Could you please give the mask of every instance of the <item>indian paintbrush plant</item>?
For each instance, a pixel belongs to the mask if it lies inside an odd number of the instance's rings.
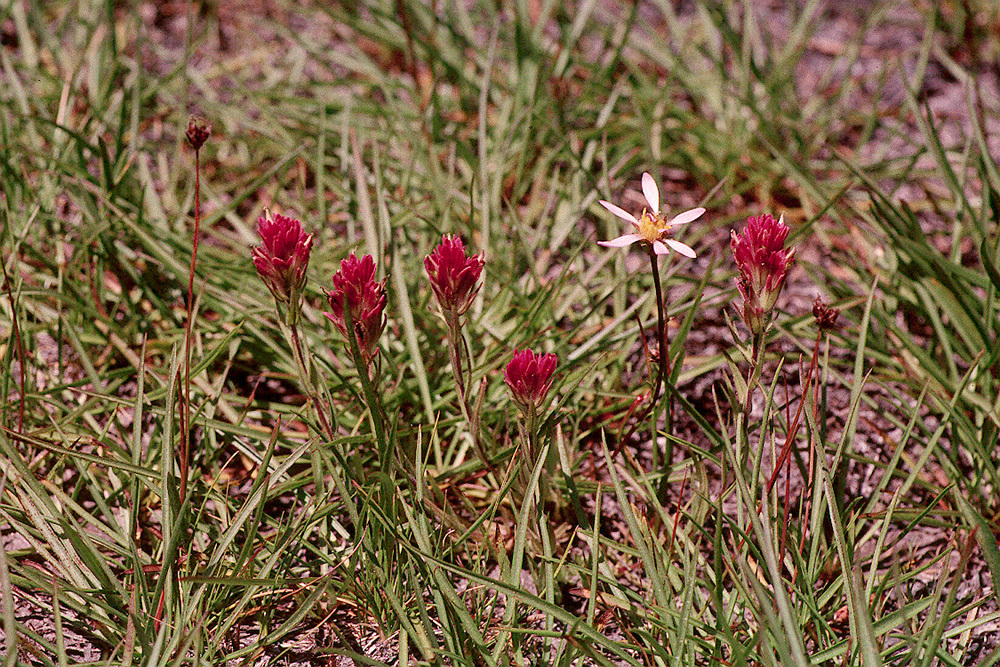
[[[754,385],[759,378],[762,349],[772,318],[772,312],[788,272],[794,261],[795,249],[784,247],[790,229],[783,223],[783,216],[776,221],[770,214],[750,218],[742,233],[731,232],[731,249],[739,271],[735,282],[744,302],[740,313],[752,337],[750,360],[751,371],[748,377],[746,394],[743,398],[743,411],[748,413]]]
[[[743,466],[749,454],[749,421],[753,395],[760,378],[763,362],[763,349],[773,317],[772,313],[781,289],[794,260],[795,249],[784,247],[790,230],[781,217],[776,221],[769,213],[755,217],[750,217],[742,233],[731,232],[731,248],[738,270],[735,282],[743,301],[742,307],[739,311],[749,331],[751,339],[749,351],[743,350],[749,365],[746,381],[738,377],[738,370],[734,369],[734,384],[737,388],[737,398],[741,408],[736,413],[737,455],[736,465]]]
[[[483,254],[467,256],[462,239],[456,236],[446,234],[433,252],[424,259],[424,266],[432,287],[436,299],[447,321],[456,321],[468,310],[480,289],[479,281],[484,265]]]
[[[379,448],[382,469],[386,471],[391,453],[386,435],[384,410],[378,392],[379,370],[373,363],[379,351],[379,340],[387,322],[384,313],[387,302],[385,281],[376,281],[376,263],[370,254],[359,259],[353,251],[350,256],[342,260],[340,270],[332,277],[333,289],[326,293],[331,311],[324,314],[346,339],[361,381],[365,400],[369,411]]]
[[[504,368],[504,379],[510,390],[511,396],[525,418],[525,429],[527,440],[527,456],[533,461],[537,453],[536,444],[538,413],[552,385],[554,371],[558,363],[558,357],[551,353],[540,355],[529,349],[515,350],[512,358]]]
[[[444,235],[439,245],[424,260],[424,266],[437,302],[448,329],[449,347],[452,373],[456,384],[457,398],[461,412],[469,425],[474,446],[484,465],[490,466],[490,458],[482,444],[478,428],[479,416],[473,414],[469,404],[468,391],[471,381],[471,361],[468,347],[462,329],[462,317],[468,311],[480,288],[480,279],[484,265],[483,254],[468,256],[461,238],[453,235]],[[469,374],[466,380],[466,368]]]
[[[326,439],[331,440],[334,434],[326,414],[328,409],[320,398],[316,382],[312,375],[310,359],[303,349],[299,328],[299,323],[313,236],[304,232],[301,223],[298,219],[279,214],[273,216],[268,212],[258,219],[257,230],[262,240],[262,245],[252,249],[252,259],[258,273],[275,299],[279,323],[293,353],[297,371],[310,403],[314,408],[321,432]]]
[[[542,452],[539,440],[539,411],[544,405],[553,381],[553,375],[558,362],[558,356],[552,353],[540,355],[529,349],[516,350],[504,370],[504,379],[509,389],[512,398],[524,417],[524,423],[521,430],[522,440],[521,450],[526,454],[519,458],[522,464],[514,473],[518,483],[515,487],[523,499],[527,494],[532,470],[539,464],[538,459]],[[539,489],[539,499],[543,503],[548,500],[548,491],[551,475],[551,461],[546,460],[542,467]]]
[[[301,309],[303,291],[307,281],[306,271],[314,236],[304,233],[300,220],[279,214],[274,216],[267,212],[258,221],[257,230],[263,242],[261,246],[252,249],[252,259],[258,273],[276,300],[283,322],[293,327],[297,322]]]
[[[326,316],[345,337],[352,350],[356,344],[360,355],[358,369],[368,369],[378,352],[379,339],[386,325],[384,311],[387,301],[384,281],[375,281],[376,266],[372,255],[366,255],[359,259],[353,251],[350,256],[341,262],[341,269],[332,277],[333,287],[327,294],[331,310]]]

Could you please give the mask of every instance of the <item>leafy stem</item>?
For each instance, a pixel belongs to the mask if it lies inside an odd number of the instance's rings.
[[[334,434],[326,415],[326,408],[321,401],[312,379],[307,359],[304,354],[298,329],[297,321],[293,320],[283,327],[289,340],[298,373],[309,404],[314,411],[320,424],[321,433],[327,441],[333,440]]]

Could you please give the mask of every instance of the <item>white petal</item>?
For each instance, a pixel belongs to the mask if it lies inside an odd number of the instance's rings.
[[[698,218],[705,213],[706,209],[701,207],[698,207],[682,213],[669,221],[668,225],[675,225],[686,224]]]
[[[647,172],[642,175],[642,187],[644,195],[651,208],[652,213],[656,216],[659,212],[659,195],[658,188],[652,176]]]
[[[599,203],[616,216],[622,219],[630,222],[635,225],[638,225],[638,220],[631,214],[617,206],[609,202],[600,199]]]
[[[663,241],[678,253],[690,258],[695,258],[696,254],[694,250],[685,244],[672,239],[668,239]]]
[[[627,234],[608,241],[598,241],[599,245],[607,247],[624,247],[642,239],[641,235],[633,234]]]
[[[652,245],[654,253],[657,255],[664,255],[669,253],[669,249],[660,241],[654,241]]]

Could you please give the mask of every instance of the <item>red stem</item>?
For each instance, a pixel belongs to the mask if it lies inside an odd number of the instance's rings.
[[[781,453],[774,467],[767,484],[767,491],[770,493],[782,466],[789,455],[796,435],[799,427],[805,401],[801,400],[797,408],[795,416],[786,433],[786,440]],[[818,357],[818,352],[822,337],[823,330],[821,328],[818,333],[809,369],[807,374],[803,391],[803,397],[808,391],[817,365]]]
[[[193,247],[189,272],[187,310],[187,317],[185,333],[184,382],[185,405],[182,411],[181,425],[180,490],[179,499],[182,504],[186,498],[189,469],[190,437],[190,376],[192,321],[195,317],[193,287],[200,232],[200,150],[195,148],[196,177],[195,190],[195,223],[193,237]]]
[[[23,428],[26,396],[25,391],[25,377],[28,371],[26,366],[23,345],[20,334],[17,313],[17,305],[12,290],[5,263],[1,263],[3,272],[4,283],[11,305],[11,313],[12,331],[14,335],[15,343],[20,363],[19,392],[18,433],[23,433]],[[16,255],[15,257],[15,267],[16,265]]]

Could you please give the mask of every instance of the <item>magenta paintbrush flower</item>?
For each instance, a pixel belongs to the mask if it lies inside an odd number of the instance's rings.
[[[657,185],[649,172],[642,175],[642,187],[644,196],[650,208],[642,211],[638,218],[612,203],[602,200],[599,203],[616,216],[632,224],[637,232],[623,235],[608,241],[598,241],[599,245],[607,247],[624,247],[638,242],[650,248],[657,255],[668,254],[670,249],[689,258],[697,257],[695,251],[687,245],[672,238],[673,226],[686,224],[698,218],[705,213],[705,209],[700,207],[683,212],[668,221],[660,210],[659,193]]]
[[[347,319],[345,315],[345,305],[353,324],[356,336],[356,340],[364,362],[368,365],[378,351],[378,341],[386,324],[384,312],[387,301],[384,282],[375,281],[375,264],[371,254],[358,259],[353,251],[350,256],[341,262],[341,269],[333,277],[333,289],[327,293],[332,313],[324,313],[344,336],[348,337]]]
[[[460,316],[466,312],[471,305],[479,290],[479,280],[484,264],[483,254],[467,256],[463,242],[460,238],[452,235],[444,235],[441,242],[432,253],[425,258],[424,265],[437,301],[445,315]]]
[[[289,306],[293,312],[297,312],[301,295],[307,280],[306,274],[312,242],[312,235],[304,233],[299,220],[278,214],[272,218],[269,213],[259,218],[257,230],[263,240],[263,245],[252,249],[252,259],[259,274],[278,302]]]
[[[513,399],[523,408],[530,411],[536,410],[545,398],[551,386],[553,378],[553,373],[558,362],[558,357],[554,354],[538,355],[529,349],[515,350],[513,357],[504,369],[504,379],[510,389]]]
[[[741,235],[731,231],[731,243],[732,251],[740,272],[736,280],[737,286],[744,300],[742,316],[753,334],[761,334],[766,326],[766,315],[773,309],[788,272],[794,262],[794,248],[784,248],[790,228],[783,223],[783,217],[776,221],[770,214],[750,218]]]

